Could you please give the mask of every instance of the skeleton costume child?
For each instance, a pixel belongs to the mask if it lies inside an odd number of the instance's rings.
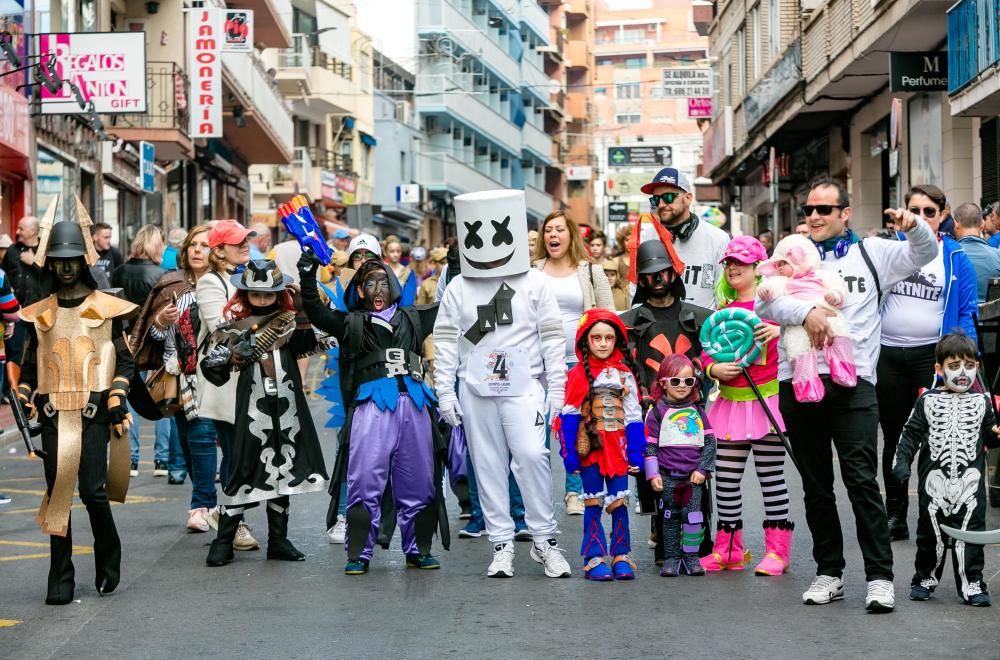
[[[73,543],[70,512],[75,484],[88,514],[94,538],[95,584],[100,595],[114,591],[120,580],[121,544],[108,500],[124,501],[129,479],[128,427],[132,421],[125,402],[134,367],[123,332],[122,319],[136,311],[135,305],[98,291],[88,267],[98,260],[89,233],[90,217],[77,199],[77,213],[83,225],[68,221],[52,224],[57,200],[53,201],[41,224],[41,239],[34,263],[44,269],[51,285],[49,296],[21,311],[21,318],[31,324],[25,348],[18,397],[28,416],[39,415],[47,489],[36,519],[50,537],[50,564],[46,604],[65,605],[74,599]],[[110,466],[108,461],[109,437],[111,442]]]
[[[302,290],[303,306],[311,322],[322,331],[337,339],[341,348],[341,387],[348,410],[331,491],[335,499],[339,497],[339,480],[347,476],[346,575],[367,574],[382,515],[381,502],[390,477],[407,567],[436,570],[441,564],[430,552],[435,529],[441,524],[443,545],[447,548],[447,522],[439,514],[442,504],[438,455],[443,446],[432,419],[434,396],[423,380],[422,344],[431,331],[438,306],[418,308],[401,306],[401,286],[387,265],[379,260],[367,261],[355,274],[346,290],[346,313],[324,305],[319,298],[315,276],[318,262],[306,251],[298,263]]]
[[[246,270],[232,276],[231,282],[239,290],[226,307],[226,314],[231,320],[212,333],[200,364],[205,378],[220,388],[238,371],[235,407],[237,411],[228,481],[223,488],[223,513],[206,562],[211,566],[225,565],[234,559],[232,543],[245,509],[265,501],[269,526],[267,558],[300,562],[305,556],[287,539],[289,495],[320,491],[326,487],[327,475],[322,453],[303,389],[296,359],[323,349],[312,328],[297,322],[290,294],[285,288],[291,283],[272,260],[249,261]],[[249,303],[248,292],[277,294],[277,302],[267,307],[254,307]]]
[[[634,579],[635,564],[629,555],[631,551],[628,511],[628,469],[642,467],[645,448],[645,441],[637,383],[632,369],[626,363],[628,353],[627,332],[624,324],[614,312],[598,308],[586,311],[580,321],[575,344],[579,363],[570,371],[567,380],[566,404],[562,409],[557,430],[564,464],[568,473],[579,472],[583,481],[584,519],[584,534],[581,550],[585,565],[585,578],[597,581]],[[600,359],[591,354],[587,344],[589,331],[600,321],[614,328],[618,345],[609,357]],[[610,555],[601,521],[602,508],[606,508],[612,519]],[[611,557],[610,568],[605,560]]]
[[[494,547],[494,560],[487,573],[491,577],[512,577],[514,524],[509,512],[508,469],[512,469],[524,499],[526,523],[534,541],[530,556],[544,566],[548,577],[568,577],[571,569],[557,546],[549,452],[545,445],[546,409],[562,410],[565,388],[565,338],[558,306],[541,273],[530,268],[524,191],[500,190],[457,196],[455,202],[462,273],[447,285],[434,330],[437,346],[435,384],[443,417],[455,427],[463,421],[489,538]],[[544,372],[548,387],[548,406],[540,379]]]
[[[917,400],[902,433],[895,455],[893,476],[900,481],[908,480],[914,455],[918,453],[919,486],[918,490],[919,512],[916,540],[915,574],[912,579],[911,599],[925,600],[939,583],[948,538],[939,527],[943,524],[961,530],[981,531],[985,529],[986,505],[986,453],[984,447],[997,448],[1000,444],[992,430],[996,421],[988,394],[969,392],[976,370],[963,367],[956,372],[944,371],[946,387],[927,390]],[[969,604],[989,605],[987,586],[983,579],[984,554],[982,546],[954,539],[952,557],[958,595]]]

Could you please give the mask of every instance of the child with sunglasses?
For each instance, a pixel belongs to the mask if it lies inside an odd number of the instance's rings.
[[[661,493],[661,506],[663,518],[663,533],[658,540],[662,545],[665,558],[660,575],[664,577],[675,577],[685,573],[691,576],[703,576],[705,571],[700,562],[699,550],[704,534],[704,517],[701,510],[702,485],[715,469],[716,441],[699,397],[703,378],[700,363],[680,354],[671,354],[661,363],[651,392],[657,402],[645,418],[646,447],[644,467],[646,476],[654,491]]]
[[[719,381],[719,395],[709,410],[709,421],[718,434],[717,474],[715,480],[718,515],[718,530],[713,551],[701,560],[706,571],[743,570],[752,557],[743,544],[741,483],[751,452],[764,503],[765,556],[754,570],[759,575],[782,575],[789,566],[794,524],[788,520],[789,499],[784,472],[785,449],[750,386],[749,377],[758,389],[781,430],[785,430],[778,403],[778,349],[779,325],[763,322],[754,332],[755,340],[766,347],[761,356],[744,371],[735,362],[717,362],[706,354],[702,357],[708,377]],[[722,262],[722,270],[716,282],[716,294],[719,308],[738,308],[754,311],[756,293],[760,279],[755,267],[768,258],[763,243],[750,236],[740,236],[728,243]]]

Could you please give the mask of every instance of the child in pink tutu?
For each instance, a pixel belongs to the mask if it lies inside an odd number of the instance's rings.
[[[718,516],[718,531],[713,552],[701,559],[705,571],[742,570],[752,557],[742,544],[742,503],[740,485],[751,450],[764,501],[765,509],[765,555],[754,571],[761,575],[779,575],[788,569],[794,524],[788,520],[789,500],[784,477],[785,449],[740,368],[734,363],[715,362],[707,355],[702,356],[707,375],[719,382],[719,396],[706,413],[717,438],[716,497]],[[754,237],[742,236],[731,240],[725,250],[715,290],[718,308],[737,307],[753,311],[759,277],[755,266],[768,258],[763,245]],[[760,391],[778,424],[784,429],[778,406],[778,326],[766,322],[757,328],[754,338],[767,344],[759,359],[748,368],[748,373]]]

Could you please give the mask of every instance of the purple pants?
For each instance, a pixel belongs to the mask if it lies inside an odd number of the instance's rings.
[[[435,494],[431,420],[427,409],[418,410],[407,394],[400,394],[396,410],[381,410],[370,400],[363,403],[355,409],[351,430],[347,482],[347,509],[361,503],[371,518],[371,528],[361,558],[370,560],[379,525],[381,513],[380,502],[390,475],[404,554],[418,554],[413,524],[415,516],[433,501]]]

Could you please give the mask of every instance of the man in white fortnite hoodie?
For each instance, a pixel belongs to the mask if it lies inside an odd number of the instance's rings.
[[[565,338],[558,306],[540,271],[530,268],[524,191],[502,190],[460,195],[454,200],[459,243],[461,274],[449,283],[440,304],[434,330],[436,351],[435,382],[441,416],[454,427],[463,422],[476,478],[486,527],[495,554],[486,574],[491,577],[513,577],[515,527],[509,512],[508,466],[513,472],[524,499],[526,524],[534,542],[529,554],[550,577],[569,577],[570,567],[557,544],[549,453],[545,445],[546,411],[561,411],[565,390]],[[549,397],[539,380],[544,373]]]
[[[866,610],[885,613],[894,609],[893,562],[886,513],[877,482],[878,410],[875,385],[881,330],[879,307],[881,292],[889,292],[894,285],[935,258],[938,249],[935,235],[924,221],[905,209],[890,209],[885,212],[907,236],[906,242],[875,238],[862,239],[847,226],[852,212],[847,191],[836,179],[824,178],[814,181],[802,210],[810,236],[822,256],[821,269],[839,272],[849,289],[842,312],[849,326],[857,379],[856,387],[840,386],[830,379],[828,365],[820,353],[819,368],[825,390],[824,399],[813,404],[796,401],[791,382],[792,372],[784,347],[780,345],[779,386],[780,407],[792,449],[803,483],[806,517],[813,541],[813,557],[817,564],[817,576],[803,596],[803,603],[817,605],[843,599],[843,536],[835,500],[832,445],[836,447],[841,475],[855,514],[859,544],[863,556],[867,583]],[[812,304],[785,296],[766,301],[757,298],[755,312],[784,326],[803,324],[816,351],[833,345],[834,337],[827,317],[833,314]]]

